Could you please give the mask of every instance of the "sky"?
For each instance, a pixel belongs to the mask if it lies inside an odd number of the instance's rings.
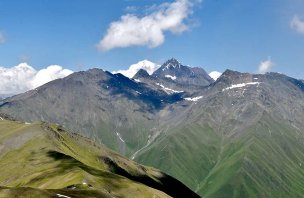
[[[106,1],[96,0],[0,0],[0,78],[4,70],[8,81],[15,77],[12,69],[24,61],[35,70],[32,74],[31,81],[40,70],[46,69],[50,66],[57,65],[55,74],[69,73],[73,71],[86,70],[93,67],[102,68],[109,71],[115,71],[128,68],[132,64],[145,59],[160,64],[173,57],[186,65],[203,67],[207,72],[216,71],[222,72],[226,69],[231,69],[243,72],[258,73],[264,73],[270,71],[280,72],[293,77],[304,79],[304,0],[298,0],[161,0],[111,0]],[[55,70],[49,69],[52,73],[48,76],[53,76]]]

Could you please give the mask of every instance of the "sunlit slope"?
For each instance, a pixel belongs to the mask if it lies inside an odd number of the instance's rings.
[[[178,193],[195,197],[196,195],[181,183],[171,177],[152,168],[142,166],[115,153],[99,145],[97,145],[90,140],[76,134],[67,132],[59,126],[55,125],[41,124],[28,124],[0,119],[0,186],[4,186],[0,189],[0,196],[14,196],[23,192],[29,196],[33,193],[41,193],[46,197],[51,197],[57,194],[62,194],[68,196],[85,197],[89,196],[110,197],[166,197],[173,196],[178,197]]]
[[[141,152],[136,158],[137,161],[147,164],[153,164],[162,170],[166,170],[168,174],[173,174],[187,185],[193,188],[193,191],[201,182],[202,178],[206,177],[212,167],[217,159],[217,156],[220,151],[221,138],[209,127],[201,127],[203,126],[192,124],[194,125],[188,125],[181,128],[176,128],[171,130],[161,137],[160,137],[149,147]]]
[[[287,123],[274,121],[268,115],[264,115],[256,124],[246,128],[243,132],[236,137],[228,137],[216,135],[210,128],[194,125],[180,129],[159,139],[155,144],[144,151],[138,156],[137,161],[145,163],[152,166],[155,166],[179,179],[194,190],[203,197],[211,197],[213,198],[222,197],[301,197],[304,193],[304,172],[303,168],[304,156],[304,137],[303,132],[291,127]]]
[[[208,174],[197,188],[198,193],[207,197],[296,197],[302,197],[304,192],[304,186],[303,182],[304,176],[304,171],[302,165],[304,158],[304,137],[301,131],[296,130],[285,124],[277,122],[265,115],[256,125],[248,128],[244,132],[240,137],[230,140],[223,145],[222,151],[218,157],[218,160]]]

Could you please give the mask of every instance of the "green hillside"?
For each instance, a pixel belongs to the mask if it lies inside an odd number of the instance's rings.
[[[136,160],[149,165],[157,167],[181,180],[187,185],[192,187],[197,193],[203,197],[212,198],[225,197],[229,198],[234,197],[301,197],[304,193],[304,172],[303,168],[304,156],[304,134],[300,131],[283,122],[278,122],[270,118],[270,116],[264,115],[256,124],[246,128],[238,136],[221,136],[210,128],[192,124],[183,128],[177,128],[164,136],[159,138],[156,142],[141,153]],[[164,156],[160,159],[156,156]]]
[[[140,165],[117,154],[101,146],[94,143],[90,140],[74,133],[69,133],[59,126],[42,123],[31,124],[5,120],[0,120],[0,187],[0,197],[14,197],[20,195],[28,197],[60,197],[60,195],[71,197],[86,197],[90,196],[97,197],[166,197],[179,195],[175,193],[188,194],[196,198],[195,194],[182,184],[173,178],[155,169]]]

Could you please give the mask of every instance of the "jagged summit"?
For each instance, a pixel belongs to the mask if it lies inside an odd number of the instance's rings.
[[[211,83],[215,81],[207,74],[203,68],[195,67],[191,67],[183,65],[177,60],[177,59],[173,58],[167,61],[157,70],[152,74],[153,77],[167,81],[173,81],[177,84],[184,86],[207,86],[211,84]]]
[[[173,58],[172,58],[167,61],[161,66],[162,70],[176,68],[181,68],[181,64],[182,65],[177,59]]]

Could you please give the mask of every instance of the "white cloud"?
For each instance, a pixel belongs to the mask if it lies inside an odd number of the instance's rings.
[[[216,81],[216,80],[223,74],[217,71],[213,71],[209,73],[209,76]]]
[[[120,73],[130,78],[131,78],[141,69],[143,69],[147,71],[150,75],[160,67],[161,66],[157,64],[147,60],[145,60],[141,61],[137,62],[139,63],[133,64],[126,70],[121,70],[111,72],[113,73]]]
[[[0,67],[0,96],[9,96],[21,93],[37,87],[42,85],[50,81],[67,76],[73,72],[67,69],[63,69],[61,66],[55,65],[48,66],[47,68],[37,71],[26,63],[22,63],[18,65],[10,68]]]
[[[0,44],[2,44],[6,42],[6,40],[5,36],[3,32],[0,32]]]
[[[119,21],[112,22],[109,27],[106,34],[97,46],[99,50],[106,51],[115,48],[120,48],[132,46],[147,46],[151,48],[156,47],[160,45],[165,41],[165,37],[164,32],[168,31],[175,34],[181,33],[187,30],[188,28],[184,21],[192,12],[192,8],[195,2],[202,2],[195,0],[176,0],[175,2],[169,3],[164,3],[159,6],[151,13],[143,17],[139,17],[133,14],[129,14],[123,15]]]
[[[32,79],[31,84],[33,88],[40,86],[46,83],[59,78],[63,78],[73,73],[71,70],[65,69],[58,65],[51,65],[44,69],[39,70]]]
[[[299,17],[295,15],[291,21],[290,24],[291,28],[295,30],[300,33],[303,33],[304,35],[304,21],[299,18]]]
[[[267,72],[269,72],[274,65],[274,64],[270,58],[267,59],[269,60],[262,61],[259,66],[259,73],[264,74]]]

